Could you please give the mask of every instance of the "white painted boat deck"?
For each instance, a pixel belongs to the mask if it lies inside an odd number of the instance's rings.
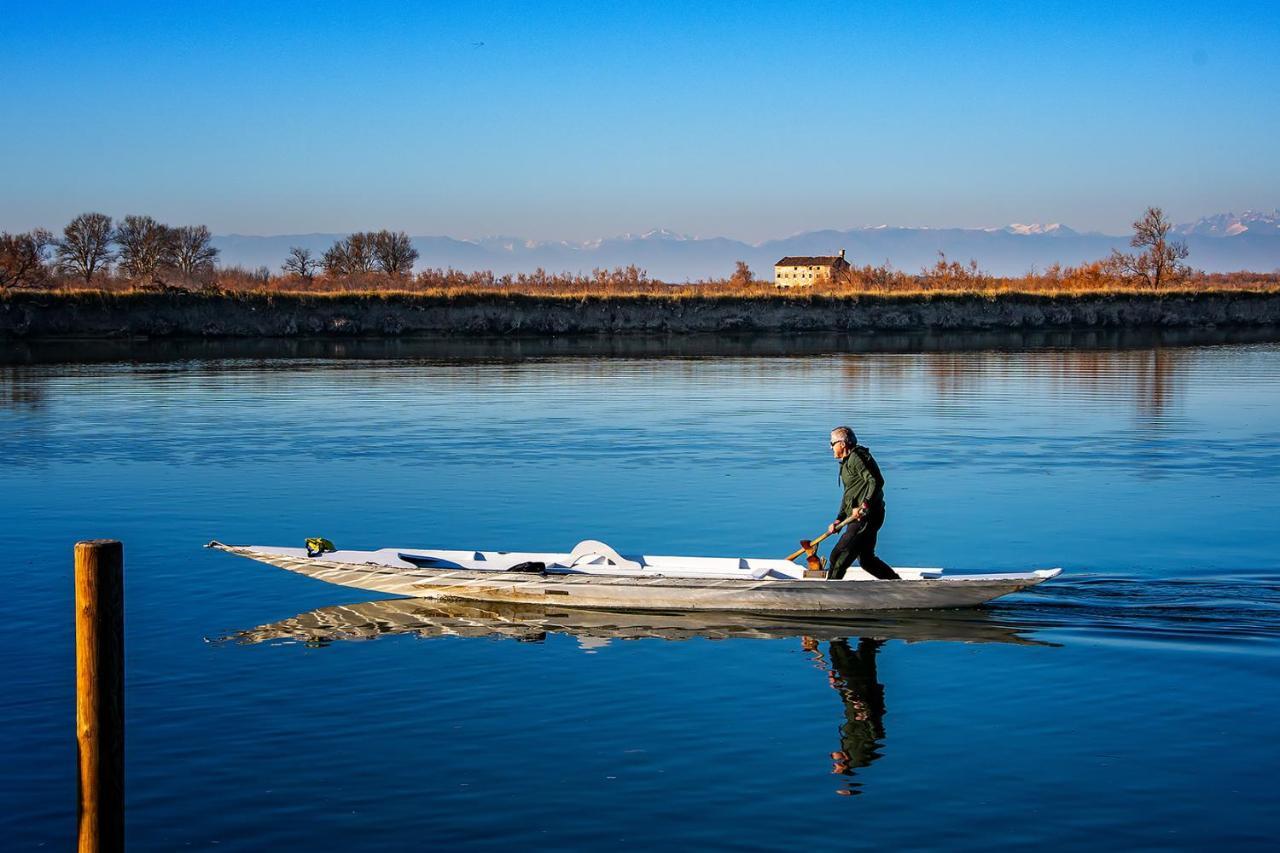
[[[209,546],[335,584],[413,597],[514,602],[554,602],[560,606],[655,610],[725,610],[787,612],[818,612],[965,607],[1036,585],[1057,575],[1061,569],[1008,573],[944,576],[941,568],[899,568],[900,580],[881,580],[853,568],[844,579],[805,578],[803,567],[781,559],[621,555],[603,543],[587,539],[568,553],[513,552],[390,548],[368,551],[340,550],[308,558],[304,548],[268,546],[231,546],[212,541]],[[516,569],[523,563],[535,564],[533,571]]]
[[[574,561],[564,552],[511,552],[394,548],[386,548],[373,551],[341,550],[323,553],[321,560],[361,564],[371,563],[396,568],[449,568],[476,571],[504,572],[521,563],[538,562],[546,565],[548,574],[582,574],[586,575],[726,579],[802,579],[804,567],[786,560],[763,558],[731,558],[643,555],[625,557],[626,563],[614,563],[603,556],[583,561]],[[270,546],[247,546],[249,550],[262,554],[306,558],[306,548]],[[903,579],[939,578],[945,570],[939,568],[894,568]],[[875,580],[872,576],[853,566],[844,581]]]

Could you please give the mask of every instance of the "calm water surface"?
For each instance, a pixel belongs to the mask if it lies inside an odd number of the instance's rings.
[[[994,348],[956,351],[905,344],[783,357],[787,345],[752,345],[752,356],[615,352],[606,358],[511,345],[427,350],[331,345],[289,350],[106,346],[76,362],[29,350],[0,352],[0,619],[0,835],[7,849],[69,848],[75,822],[71,543],[105,535],[127,543],[128,834],[131,849],[669,848],[720,845],[741,849],[953,848],[1193,848],[1267,845],[1280,829],[1273,793],[1280,768],[1280,345],[1266,343],[1062,349],[1002,342]],[[892,563],[981,571],[1063,565],[1062,579],[978,611],[799,625],[741,617],[635,616],[368,601],[374,597],[199,548],[206,541],[289,544],[320,534],[345,547],[418,546],[566,550],[581,538],[602,538],[624,552],[781,556],[824,526],[839,501],[826,430],[850,422],[886,471],[889,514],[880,552]]]

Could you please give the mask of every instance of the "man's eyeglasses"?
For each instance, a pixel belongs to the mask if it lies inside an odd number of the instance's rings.
[[[834,447],[840,444],[847,444],[846,440],[842,439],[839,440],[831,441],[829,446]]]

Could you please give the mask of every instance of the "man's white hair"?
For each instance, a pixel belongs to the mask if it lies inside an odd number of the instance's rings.
[[[851,446],[856,444],[857,440],[856,435],[850,427],[846,426],[838,426],[831,431],[831,437],[844,441]]]

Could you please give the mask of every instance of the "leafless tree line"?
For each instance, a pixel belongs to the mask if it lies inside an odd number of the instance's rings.
[[[42,287],[56,274],[81,280],[87,285],[113,271],[125,277],[150,285],[167,285],[176,279],[188,284],[203,282],[214,270],[218,250],[211,245],[212,235],[205,225],[170,227],[149,216],[127,215],[117,224],[106,214],[92,212],[78,215],[64,228],[61,238],[42,228],[19,234],[0,233],[0,287]]]
[[[277,289],[301,281],[310,288],[316,276],[324,273],[324,287],[379,289],[390,278],[396,286],[421,290],[507,290],[577,294],[665,293],[672,287],[653,280],[636,267],[593,271],[590,276],[551,275],[545,271],[502,277],[486,272],[427,269],[415,276],[412,269],[419,256],[406,232],[357,232],[335,242],[320,258],[303,247],[291,247],[278,280],[264,267],[252,272],[231,268],[214,272],[218,253],[205,226],[169,227],[148,216],[126,216],[117,223],[102,213],[84,213],[67,224],[60,238],[42,228],[19,234],[0,233],[0,288],[45,286],[57,275],[90,284],[113,273],[135,284],[170,286],[171,282],[232,289]],[[1009,280],[984,273],[974,261],[965,266],[941,256],[936,264],[914,275],[883,266],[851,267],[826,287],[834,292],[1058,290],[1100,290],[1120,286],[1158,290],[1183,284],[1197,276],[1184,262],[1188,255],[1186,244],[1170,238],[1172,226],[1160,208],[1151,207],[1134,224],[1133,253],[1113,252],[1110,257],[1077,267],[1053,266],[1046,271]],[[699,291],[772,292],[770,282],[757,280],[745,262],[739,261],[729,279],[697,283]]]
[[[92,212],[79,215],[64,228],[60,238],[42,228],[23,233],[0,233],[0,288],[48,286],[55,277],[69,278],[88,286],[112,274],[143,286],[201,285],[213,287],[218,251],[213,245],[210,230],[204,225],[171,227],[149,216],[129,215],[116,222],[106,214]],[[306,248],[292,247],[281,271],[309,283],[321,271],[333,279],[358,279],[380,274],[397,279],[409,277],[419,256],[406,232],[385,230],[373,232],[357,232],[337,241],[318,259]],[[270,279],[265,269],[253,274],[256,278]]]
[[[349,278],[381,273],[394,278],[403,278],[410,275],[419,254],[406,233],[383,230],[375,232],[357,232],[337,241],[317,260],[307,248],[292,247],[281,269],[284,273],[310,282],[321,269],[332,278]]]

